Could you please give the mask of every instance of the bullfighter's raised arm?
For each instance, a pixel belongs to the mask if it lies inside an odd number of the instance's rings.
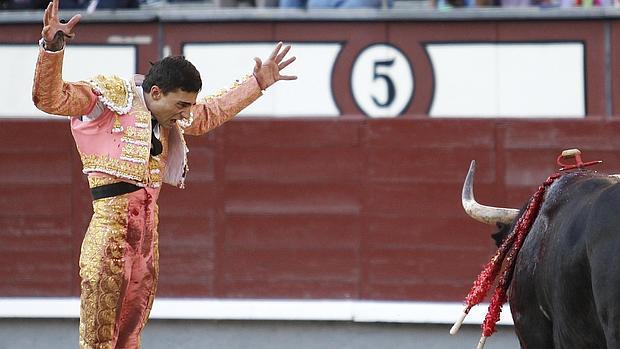
[[[190,127],[185,128],[185,133],[191,135],[201,135],[224,123],[232,118],[262,95],[262,91],[280,80],[294,80],[298,77],[290,75],[282,75],[279,73],[297,58],[293,57],[283,60],[291,47],[288,45],[284,47],[281,41],[276,46],[268,58],[263,63],[259,57],[254,57],[255,63],[253,73],[241,82],[236,84],[228,90],[215,96],[206,97],[204,101],[193,106],[191,110],[193,117]]]
[[[65,43],[76,35],[73,30],[81,18],[79,14],[72,17],[68,23],[62,23],[58,16],[58,1],[53,1],[48,5],[44,15],[44,24],[32,91],[32,99],[37,108],[50,114],[69,116],[78,116],[86,114],[92,109],[96,101],[96,96],[92,91],[90,85],[85,82],[72,83],[63,81],[62,76]]]

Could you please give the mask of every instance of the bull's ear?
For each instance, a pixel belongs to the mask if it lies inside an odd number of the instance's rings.
[[[497,232],[493,234],[492,233],[492,237],[495,242],[497,247],[499,247],[502,243],[505,238],[509,235],[510,231],[512,225],[500,222],[496,222]]]

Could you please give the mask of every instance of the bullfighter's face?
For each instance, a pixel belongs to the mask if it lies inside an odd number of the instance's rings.
[[[196,104],[198,92],[188,92],[179,89],[165,94],[158,86],[154,85],[149,92],[150,98],[150,103],[147,104],[150,111],[162,127],[169,128],[173,126],[178,120],[188,120],[190,117],[190,110],[192,106]]]

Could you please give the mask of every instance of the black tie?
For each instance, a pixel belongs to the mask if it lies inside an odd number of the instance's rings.
[[[158,123],[156,119],[152,119],[152,126],[151,143],[150,155],[155,156],[162,154],[163,148],[161,141],[155,137],[154,129],[158,124]]]

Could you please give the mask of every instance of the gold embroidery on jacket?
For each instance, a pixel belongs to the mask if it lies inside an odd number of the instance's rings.
[[[89,176],[88,175],[88,179],[89,187],[92,188],[99,187],[99,186],[111,184],[120,182],[120,180],[116,178],[109,177]]]
[[[129,82],[116,76],[109,76],[97,75],[88,82],[98,95],[98,99],[107,107],[119,115],[127,114],[131,108],[134,96],[133,91]]]
[[[155,157],[151,156],[148,163],[149,171],[149,177],[148,182],[150,186],[155,187],[160,187],[162,182],[162,164],[160,155]]]
[[[121,160],[126,160],[135,163],[146,164],[150,153],[149,147],[142,145],[136,145],[131,143],[127,143],[123,145]]]
[[[81,154],[81,158],[83,163],[83,173],[98,172],[109,174],[117,177],[141,181],[143,178],[145,169],[143,165],[138,163],[134,163],[124,160],[111,158],[105,155],[91,154],[92,155]]]
[[[121,155],[119,159],[110,158],[108,155],[91,154],[89,155],[80,153],[82,160],[84,173],[95,172],[99,172],[109,174],[120,178],[133,180],[139,183],[135,184],[148,186],[156,188],[161,186],[165,164],[165,154],[155,157],[150,156],[151,138],[151,115],[139,98],[133,98],[131,109],[126,112],[131,114],[135,120],[133,124],[124,128],[121,140],[122,147],[121,151]],[[161,141],[165,150],[167,146],[165,138],[162,134]],[[116,89],[120,88],[120,81],[115,83]]]
[[[135,120],[134,127],[128,127],[122,139],[123,145],[121,159],[134,163],[145,164],[149,161],[151,144],[150,140],[151,134],[150,127],[150,114],[146,109],[139,99],[135,99],[131,113]],[[148,170],[145,166],[143,170],[143,178],[146,179]],[[142,127],[146,124],[146,128]]]
[[[156,156],[150,156],[148,163],[148,177],[146,181],[147,185],[154,188],[161,187],[163,180],[163,176],[165,169],[168,150],[167,134],[168,130],[166,129],[162,129],[160,135],[160,139],[163,148],[162,153]]]
[[[133,140],[146,142],[150,142],[150,136],[151,138],[150,132],[147,130],[149,129],[139,128],[129,126],[125,132],[123,139],[129,139]]]
[[[128,223],[127,219],[128,199],[122,196],[94,200],[93,205],[94,214],[82,243],[80,259],[81,295],[80,324],[79,328],[80,336],[80,348],[107,348],[112,349],[114,332],[117,315],[117,305],[119,301],[123,279],[123,274],[126,232]]]
[[[185,180],[189,171],[189,164],[187,155],[189,151],[189,147],[188,149],[184,136],[184,132],[183,129],[179,127],[178,130],[180,139],[182,143],[184,152],[183,157],[184,155],[183,162],[183,172],[181,177],[179,183],[176,183],[176,186],[182,189],[186,188],[185,187]]]
[[[121,140],[122,142],[150,148],[151,145],[150,140],[151,136],[147,129],[133,127],[129,126],[125,132]]]
[[[215,93],[211,95],[204,97],[204,101],[207,102],[212,99],[219,97],[238,87],[252,77],[251,75],[245,75],[241,81],[237,80],[234,81],[230,87],[226,89],[224,88],[220,89]],[[185,127],[187,126],[182,126]]]
[[[152,183],[150,176],[150,166],[151,157],[150,153],[152,132],[151,129],[151,114],[139,98],[135,98],[132,108],[130,112],[135,121],[133,127],[129,127],[122,138],[123,144],[121,159],[134,163],[139,163],[145,167],[142,167],[141,184],[153,187],[158,187],[161,183]]]
[[[136,111],[134,111],[134,115],[136,122],[136,127],[144,128],[148,128],[150,126],[150,122],[151,116],[150,112],[146,111],[146,108],[141,105],[143,104],[137,101],[136,102],[134,106],[134,109],[139,109]]]

